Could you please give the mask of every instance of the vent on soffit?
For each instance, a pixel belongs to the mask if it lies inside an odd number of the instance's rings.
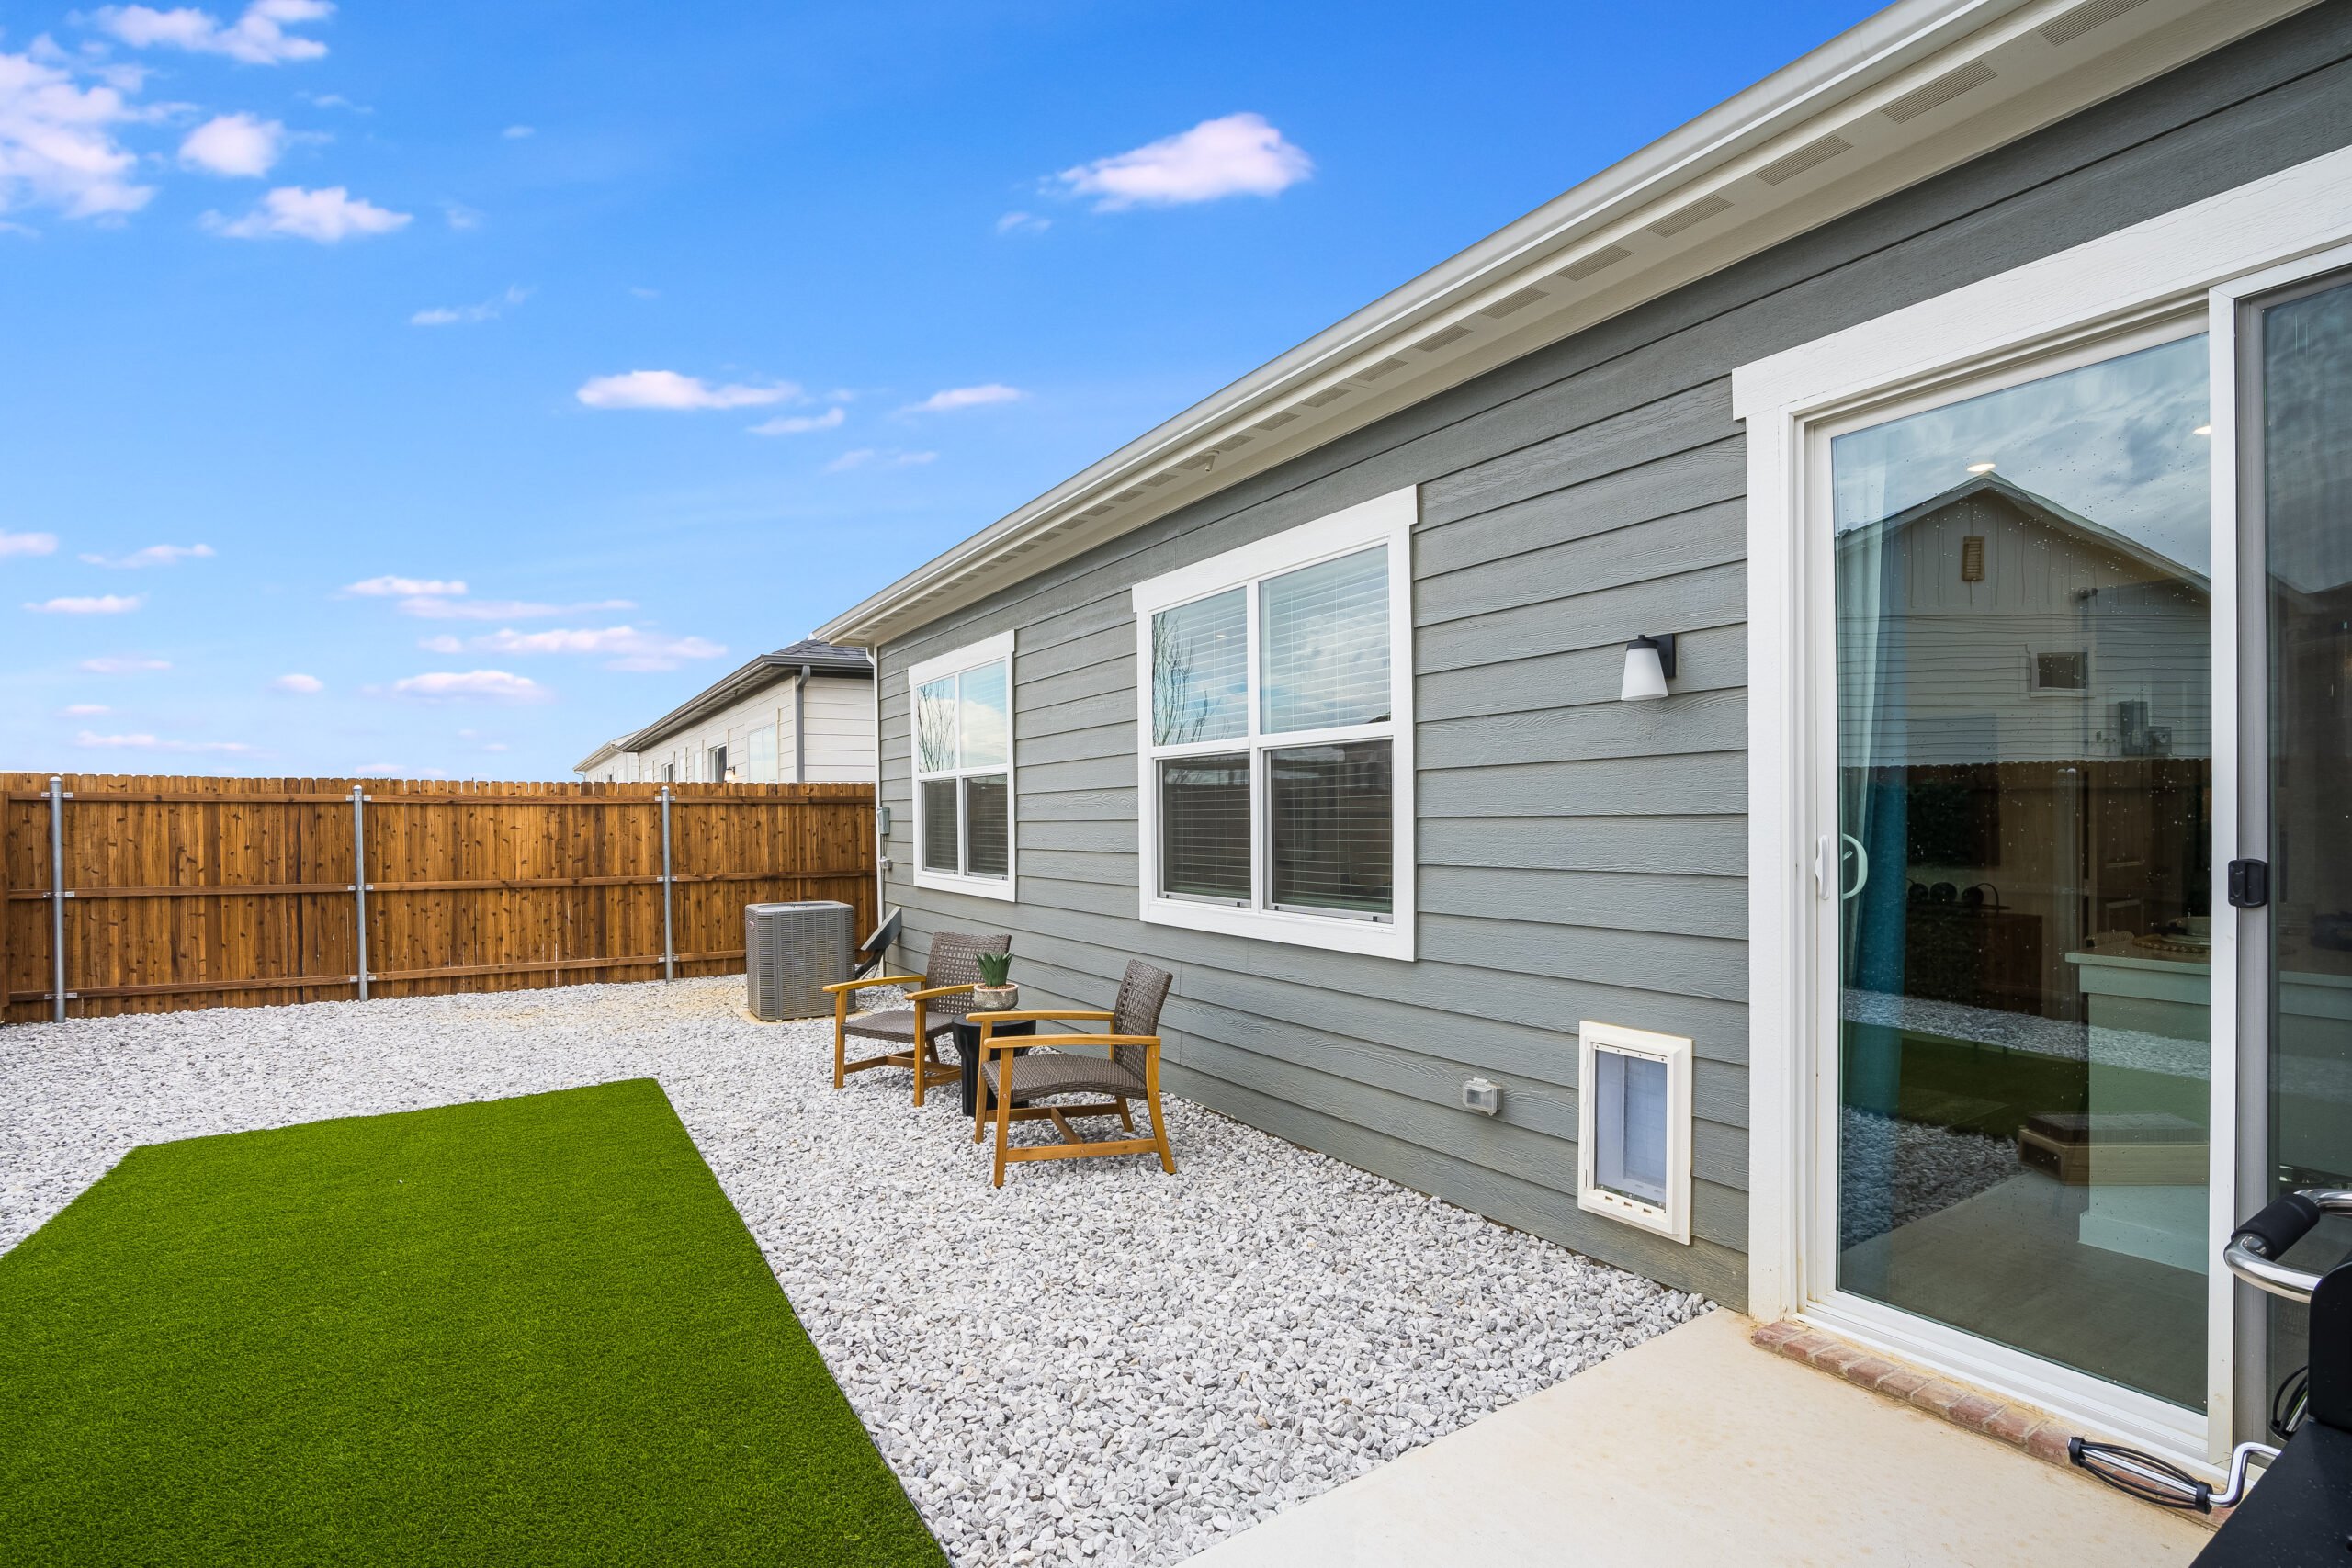
[[[1304,406],[1323,407],[1348,395],[1348,389],[1344,387],[1332,387],[1301,400]]]
[[[1177,472],[1170,470],[1156,474],[1143,481],[1146,486],[1155,488],[1175,481],[1181,477]]]
[[[1582,258],[1559,270],[1558,276],[1567,279],[1579,281],[1631,257],[1634,253],[1623,245],[1612,244]]]
[[[1247,434],[1238,434],[1224,440],[1208,448],[1209,452],[1216,455],[1226,455],[1251,443],[1254,437]]]
[[[2041,37],[2053,46],[2068,43],[2095,28],[2143,5],[2144,0],[2086,0],[2083,4],[2056,17],[2038,29]]]
[[[1436,352],[1474,334],[1472,329],[1464,325],[1457,324],[1442,330],[1414,344],[1412,348],[1420,352]]]
[[[1904,95],[1883,107],[1881,113],[1896,124],[1904,124],[1996,78],[1996,73],[1983,61],[1972,61]]]
[[[1478,313],[1493,319],[1500,319],[1514,313],[1548,297],[1544,289],[1531,286],[1506,296],[1481,310]]]
[[[1852,144],[1840,136],[1833,132],[1805,144],[1757,170],[1757,176],[1766,184],[1776,186],[1833,158],[1851,150]]]
[[[1649,231],[1663,238],[1670,238],[1731,208],[1731,202],[1719,195],[1708,195],[1648,225]]]
[[[1301,416],[1290,411],[1281,411],[1257,423],[1252,428],[1261,432],[1271,432],[1296,420]]]
[[[1357,378],[1363,380],[1376,380],[1406,367],[1408,362],[1400,357],[1392,356],[1367,367],[1358,373]]]

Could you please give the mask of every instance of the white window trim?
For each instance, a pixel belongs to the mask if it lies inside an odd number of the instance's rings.
[[[1749,1311],[1763,1319],[1797,1314],[2159,1450],[2208,1472],[2233,1438],[2233,1292],[2226,1269],[2208,1270],[2208,1412],[2202,1417],[1922,1320],[1892,1313],[1852,1315],[1823,1299],[1821,1226],[1822,1056],[1815,1039],[1824,982],[1815,908],[1824,879],[1816,783],[1824,697],[1814,646],[1829,614],[1820,583],[1822,549],[1806,526],[1825,477],[1814,471],[1814,434],[1821,425],[1889,398],[1982,378],[2201,308],[2209,313],[2213,372],[2213,863],[2217,880],[2237,851],[2236,571],[2230,302],[2250,279],[2352,242],[2352,149],[2340,150],[1993,277],[1738,368],[1734,375],[1735,414],[1747,423],[1748,538],[1750,1099]],[[2235,1170],[2238,931],[2222,888],[2213,895],[2211,1231],[2226,1235],[2242,1206]]]
[[[1689,1038],[1588,1021],[1578,1022],[1577,1207],[1661,1235],[1684,1246],[1690,1242],[1693,1042]],[[1623,1055],[1662,1060],[1668,1067],[1666,1201],[1655,1205],[1600,1186],[1597,1181],[1596,1119],[1598,1096],[1584,1089],[1598,1083],[1596,1055],[1603,1047]]]
[[[1014,634],[1010,631],[923,660],[909,668],[907,675],[911,820],[914,833],[910,859],[914,885],[919,887],[1010,901],[1016,900],[1018,807],[1015,687],[1013,683]],[[920,687],[930,682],[998,662],[1005,665],[1007,702],[1007,759],[1002,770],[1007,776],[1007,874],[1001,879],[934,871],[923,864],[923,779],[997,772],[994,766],[956,770],[954,774],[924,774],[920,768],[920,738],[915,729],[915,706]]]
[[[1138,893],[1140,917],[1146,922],[1407,961],[1414,960],[1417,925],[1411,569],[1411,533],[1419,513],[1418,488],[1408,487],[1141,583],[1132,589],[1137,639]],[[1259,749],[1256,626],[1251,626],[1250,729],[1243,738],[1185,747],[1154,748],[1150,617],[1159,611],[1374,546],[1386,546],[1392,709],[1390,720],[1381,725],[1301,732],[1294,739],[1305,744],[1386,736],[1393,746],[1393,912],[1386,921],[1221,905],[1160,897],[1156,762],[1164,756]],[[1252,814],[1252,862],[1262,860],[1261,826]]]

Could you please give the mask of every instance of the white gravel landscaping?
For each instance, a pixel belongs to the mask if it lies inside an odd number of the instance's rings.
[[[739,1015],[739,978],[132,1017],[0,1029],[0,1250],[15,1246],[138,1144],[650,1076],[658,1078],[761,1246],[831,1370],[956,1564],[1169,1563],[1708,1309],[1706,1304],[1173,1100],[1170,1105],[1176,1177],[1147,1156],[1015,1167],[997,1191],[948,1086],[915,1111],[904,1072],[870,1072],[831,1090],[830,1024],[756,1025]]]

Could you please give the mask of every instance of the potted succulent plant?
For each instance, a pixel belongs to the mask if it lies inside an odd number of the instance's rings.
[[[972,992],[974,1011],[1001,1011],[1013,1010],[1018,1006],[1019,986],[1008,980],[1011,955],[1006,953],[981,953],[975,956],[982,978]]]

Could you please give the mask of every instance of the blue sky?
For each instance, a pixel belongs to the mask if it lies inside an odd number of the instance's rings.
[[[0,770],[557,777],[604,739],[650,720],[747,658],[782,644],[1147,428],[1868,15],[1868,4],[1405,5],[730,4],[265,0],[208,8],[0,6]]]

